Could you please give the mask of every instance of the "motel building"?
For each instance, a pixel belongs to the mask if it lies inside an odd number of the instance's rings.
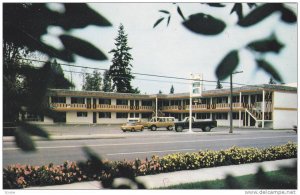
[[[49,89],[48,93],[49,101],[49,107],[54,110],[59,112],[59,117],[55,119],[51,119],[43,116],[35,116],[27,113],[20,116],[23,120],[30,121],[34,123],[45,124],[65,123],[66,124],[121,124],[126,122],[128,117],[140,118],[145,121],[150,119],[156,115],[156,109],[158,116],[171,116],[180,121],[189,115],[189,111],[190,93],[162,94],[147,95],[109,92],[89,91],[78,91],[62,89]],[[282,85],[272,85],[264,84],[260,85],[246,86],[233,88],[233,96],[232,100],[233,114],[233,127],[240,127],[269,128],[274,129],[291,129],[293,125],[297,125],[297,87],[286,86]],[[203,91],[201,97],[193,97],[192,102],[192,115],[198,119],[203,119],[217,120],[219,126],[230,126],[230,89],[216,89]]]

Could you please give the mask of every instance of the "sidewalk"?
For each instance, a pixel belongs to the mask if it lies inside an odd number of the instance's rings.
[[[144,183],[148,189],[163,187],[185,183],[214,180],[219,179],[224,179],[228,173],[234,176],[239,176],[251,174],[256,174],[258,167],[262,166],[265,171],[274,171],[278,169],[283,166],[293,166],[297,159],[286,159],[284,160],[268,161],[264,162],[239,165],[224,166],[208,168],[204,168],[196,170],[178,171],[177,172],[165,173],[154,175],[141,176],[137,177],[137,180]],[[51,186],[35,187],[26,188],[27,190],[46,189],[58,189],[62,190],[64,189],[68,190],[75,189],[101,189],[102,187],[99,181],[93,181],[91,182],[84,182],[62,185]]]

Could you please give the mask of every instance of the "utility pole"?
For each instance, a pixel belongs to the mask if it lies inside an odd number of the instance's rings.
[[[233,92],[232,81],[232,75],[235,74],[244,72],[242,71],[234,71],[236,72],[232,72],[230,75],[230,126],[229,133],[233,133],[233,119],[232,112],[233,114],[232,101],[232,96]]]

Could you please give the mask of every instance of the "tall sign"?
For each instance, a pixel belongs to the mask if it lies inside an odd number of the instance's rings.
[[[202,96],[203,84],[203,75],[201,74],[191,74],[190,77],[191,81],[190,90],[190,98],[189,115],[189,133],[192,133],[192,98],[195,97],[200,97]]]

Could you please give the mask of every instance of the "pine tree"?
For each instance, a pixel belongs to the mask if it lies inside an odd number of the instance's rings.
[[[88,91],[99,91],[101,90],[102,80],[101,73],[96,71],[97,70],[93,71],[92,75],[87,73],[85,75],[85,79],[82,89]]]
[[[276,84],[276,83],[273,78],[272,76],[269,81],[269,84]]]
[[[221,83],[220,84],[220,80],[218,80],[217,83],[216,89],[222,89],[223,87]]]
[[[173,84],[170,89],[170,94],[174,94],[174,89]]]
[[[159,94],[162,94],[162,92],[163,91],[159,90]]]
[[[103,83],[102,90],[105,92],[110,92],[114,91],[112,89],[111,77],[110,79],[109,71],[106,70],[103,74]]]
[[[116,40],[115,44],[116,48],[110,51],[110,53],[113,53],[112,65],[110,67],[109,71],[109,75],[111,78],[113,82],[113,86],[112,87],[114,91],[124,93],[135,93],[140,91],[136,88],[135,90],[131,85],[131,82],[134,77],[131,73],[131,70],[132,66],[130,62],[133,58],[129,52],[132,48],[128,47],[127,40],[127,34],[125,34],[124,28],[122,24],[120,24],[118,32],[118,35],[115,40]]]

